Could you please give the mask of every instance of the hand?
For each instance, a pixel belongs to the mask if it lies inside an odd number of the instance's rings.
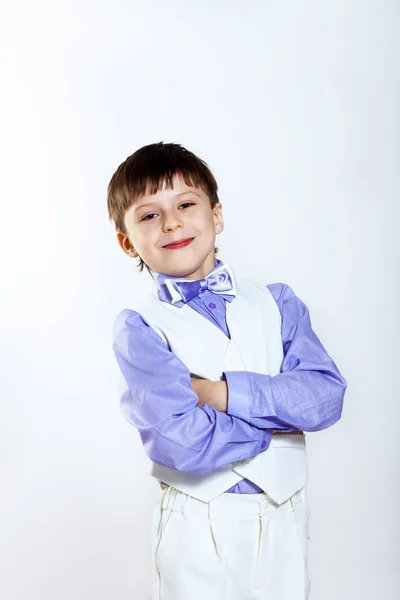
[[[227,412],[228,406],[228,389],[225,381],[219,381],[215,382],[210,380],[205,379],[191,378],[192,387],[199,399],[197,406],[200,408],[207,404],[219,412]]]

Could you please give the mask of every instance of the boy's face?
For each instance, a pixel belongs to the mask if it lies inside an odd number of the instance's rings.
[[[125,215],[125,223],[127,234],[118,233],[118,241],[123,250],[130,256],[134,258],[140,257],[153,271],[179,277],[183,277],[195,280],[204,278],[215,266],[215,238],[223,229],[222,206],[219,202],[212,209],[208,195],[201,189],[188,186],[180,176],[174,176],[172,190],[163,188],[152,195],[147,194],[138,199]],[[174,242],[186,242],[177,246],[171,246]]]

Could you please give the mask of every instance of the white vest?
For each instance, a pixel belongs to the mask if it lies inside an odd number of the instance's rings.
[[[279,374],[283,358],[280,311],[272,295],[266,286],[251,280],[236,279],[237,293],[231,302],[226,302],[226,317],[231,340],[214,324],[186,304],[180,308],[159,300],[156,290],[133,308],[139,312],[166,343],[171,351],[186,365],[192,375],[219,382],[224,371],[249,371],[273,376]],[[308,477],[305,437],[301,435],[273,435],[269,448],[253,457],[222,466],[204,476],[195,476],[152,463],[150,473],[153,477],[205,502],[209,502],[245,478],[253,482],[267,493],[279,505],[304,486]],[[249,404],[253,405],[253,399],[249,397]]]

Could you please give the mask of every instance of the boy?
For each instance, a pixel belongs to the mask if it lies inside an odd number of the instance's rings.
[[[237,280],[231,267],[216,259],[215,238],[224,228],[216,181],[206,163],[179,145],[160,143],[142,147],[120,165],[108,185],[108,212],[116,227],[118,243],[129,257],[138,258],[141,271],[145,266],[156,282],[154,292],[117,316],[114,326],[114,352],[127,387],[120,400],[125,417],[138,429],[145,451],[152,461],[151,472],[164,490],[154,514],[153,541],[153,600],[306,600],[309,588],[306,561],[308,510],[306,503],[307,460],[304,431],[317,431],[331,426],[340,418],[346,382],[312,330],[307,308],[288,285],[280,283],[265,285],[252,280]]]

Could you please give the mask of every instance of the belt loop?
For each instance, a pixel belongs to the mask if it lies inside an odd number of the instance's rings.
[[[262,498],[260,499],[259,506],[259,516],[261,517],[264,511],[264,509],[267,509],[271,504],[271,500],[267,493],[263,492]]]
[[[267,498],[265,496],[259,500],[258,504],[259,508],[258,525],[259,532],[257,545],[256,564],[255,577],[254,581],[254,585],[256,585],[256,582],[258,570],[260,549],[261,545],[261,541],[263,533],[263,510],[266,505]]]
[[[170,510],[169,504],[170,502],[171,496],[173,489],[174,488],[171,487],[167,488],[167,493],[166,491],[165,497],[168,497],[167,498],[167,506],[163,508],[165,508],[165,510]],[[165,498],[164,499],[164,504],[165,502]]]
[[[220,560],[221,557],[218,548],[216,540],[213,526],[212,522],[213,518],[215,522],[214,511],[214,507],[211,506],[212,502],[216,502],[216,498],[214,501],[207,502],[208,506],[208,519],[212,540],[216,554]]]
[[[289,509],[292,513],[295,509],[294,503],[293,501],[293,497],[291,496],[289,500],[290,500],[290,507]]]
[[[170,489],[169,487],[165,487],[162,492],[161,501],[160,500],[161,508],[162,509],[164,509],[165,498],[167,494],[169,489]]]
[[[208,504],[208,519],[214,518],[213,517],[213,510],[211,506],[212,502],[213,501],[210,501],[206,504]]]

